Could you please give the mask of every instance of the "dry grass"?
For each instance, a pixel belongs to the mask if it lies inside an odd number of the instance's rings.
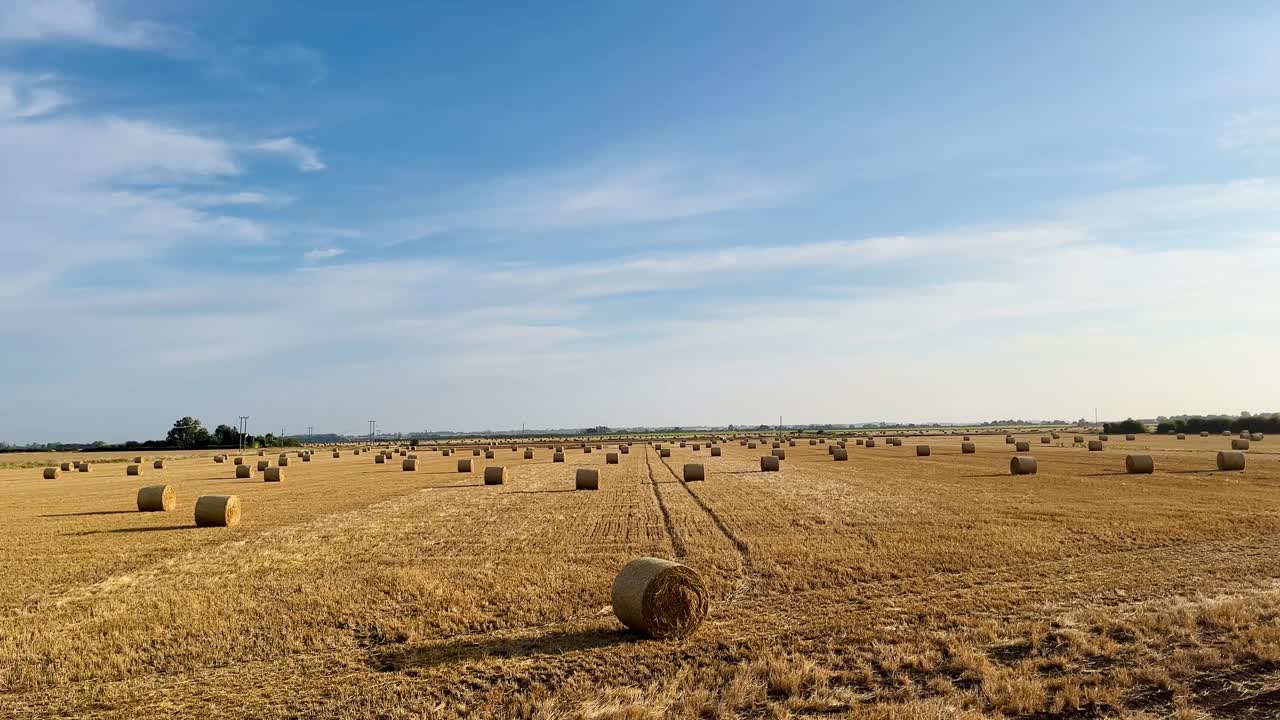
[[[677,448],[667,460],[639,443],[614,466],[600,453],[570,453],[560,465],[503,450],[492,463],[508,467],[506,485],[484,486],[480,475],[458,475],[455,460],[421,449],[417,474],[351,454],[292,466],[286,484],[234,479],[234,467],[195,457],[174,460],[146,480],[174,485],[179,507],[172,513],[135,513],[136,482],[117,464],[43,481],[37,468],[0,469],[0,697],[0,717],[447,718],[480,716],[542,718],[850,717],[854,718],[1115,717],[1275,717],[1280,711],[1280,465],[1268,442],[1255,444],[1245,473],[1214,472],[1214,452],[1230,443],[1220,437],[1113,439],[1104,452],[1035,443],[1039,475],[1011,478],[1003,435],[975,436],[977,454],[961,455],[959,438],[931,437],[932,457],[916,459],[914,447],[849,447],[849,462],[834,462],[823,445],[796,444],[778,473],[759,472],[759,452],[727,441],[721,458]],[[711,611],[699,632],[683,641],[643,641],[621,628],[608,606],[612,577],[627,560],[644,555],[670,557],[698,569],[713,596]],[[236,528],[195,528],[190,515],[197,495],[238,494],[245,514]],[[1140,451],[1156,458],[1154,475],[1127,476],[1123,456]],[[600,469],[598,492],[573,492],[576,467]],[[707,481],[687,484],[677,477],[691,460],[705,464]]]

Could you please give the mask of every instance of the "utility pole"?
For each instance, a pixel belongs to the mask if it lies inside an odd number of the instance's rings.
[[[309,445],[312,442],[313,426],[308,426],[308,441]]]
[[[242,453],[244,449],[245,437],[247,433],[247,422],[250,416],[238,416],[239,420],[239,447]]]
[[[376,434],[376,420],[368,420],[369,426],[369,436],[371,445],[374,442]]]

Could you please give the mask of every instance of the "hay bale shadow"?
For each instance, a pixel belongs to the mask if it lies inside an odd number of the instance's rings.
[[[403,672],[430,668],[444,664],[489,659],[528,658],[548,658],[568,653],[610,646],[643,639],[638,635],[623,629],[612,630],[556,631],[530,638],[482,640],[462,640],[417,647],[396,647],[380,649],[370,653],[367,664],[378,672]]]
[[[38,517],[47,518],[72,517],[97,516],[115,515],[122,514],[135,514],[139,511],[135,510],[120,510],[98,511],[91,511],[70,513],[50,514],[39,515]]]

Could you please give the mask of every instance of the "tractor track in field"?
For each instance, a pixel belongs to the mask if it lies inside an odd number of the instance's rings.
[[[686,550],[683,538],[676,527],[661,493],[659,486],[654,476],[647,445],[644,454],[649,480],[650,489],[662,515],[665,529],[672,547],[673,552],[677,559],[682,560],[686,558]]]

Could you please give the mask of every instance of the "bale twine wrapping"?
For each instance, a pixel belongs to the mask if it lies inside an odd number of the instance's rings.
[[[558,463],[562,463],[565,461],[565,457],[563,451],[556,451],[553,455],[553,462]]]
[[[1104,448],[1102,440],[1090,440],[1088,443],[1088,451],[1102,451]]]
[[[416,458],[406,457],[402,462],[402,471],[416,471],[418,468],[418,459]]]
[[[771,454],[779,460],[786,460],[786,453],[785,449],[778,448],[773,450]]]
[[[1217,469],[1224,471],[1239,471],[1245,469],[1246,457],[1244,453],[1239,451],[1220,451],[1217,455]]]
[[[507,475],[505,466],[487,466],[484,471],[484,485],[500,485],[504,484]]]
[[[606,464],[619,464],[619,454],[616,452],[610,452],[606,454]]]
[[[196,502],[194,513],[195,522],[198,527],[232,527],[239,523],[241,515],[241,506],[238,496],[230,495],[208,495],[199,497]]]
[[[140,476],[142,473],[142,466],[137,464],[129,464],[126,469],[126,476]]]
[[[1015,443],[1015,452],[1030,452],[1030,445],[1029,441],[1019,441]]]
[[[1246,439],[1237,439],[1232,439],[1232,445],[1231,443],[1232,450],[1246,450],[1250,449],[1250,440]]]
[[[1036,458],[1029,456],[1016,456],[1011,458],[1010,467],[1010,474],[1015,475],[1037,474],[1038,470],[1038,464]]]
[[[61,470],[57,467],[46,467],[43,471],[43,479],[58,479],[61,475]]]
[[[976,444],[973,442],[962,442],[961,446],[962,454],[972,454],[976,453]]]
[[[847,449],[843,448],[838,448],[833,454],[833,459],[836,461],[848,461],[848,454]]]
[[[931,455],[931,447],[928,445],[916,445],[916,457],[926,457]]]
[[[683,477],[686,482],[705,481],[705,470],[703,465],[699,463],[689,463],[684,465],[683,470]]]
[[[662,448],[664,449],[659,450],[660,457],[665,458],[671,457],[671,449],[667,448]]]
[[[575,490],[597,490],[599,485],[599,470],[591,468],[580,468],[576,470],[575,479]]]
[[[705,584],[696,571],[684,565],[660,558],[642,557],[627,563],[617,575],[612,586],[611,599],[615,614],[624,625],[634,631],[659,639],[686,637],[694,632],[706,616],[710,601],[710,594]]]
[[[775,472],[780,471],[780,459],[773,455],[769,455],[765,456],[761,456],[760,463],[762,472]]]
[[[722,449],[718,446],[710,448],[710,455],[713,457],[718,457],[722,456]]]
[[[278,467],[269,467],[264,472],[264,482],[282,482],[284,478],[283,469],[277,466]]]
[[[172,511],[176,506],[176,493],[170,485],[153,485],[143,487],[139,489],[136,500],[137,509],[141,512],[165,512]]]
[[[462,473],[468,473],[472,471],[472,460],[469,458],[464,458],[457,461],[457,472]]]
[[[1126,456],[1125,464],[1127,473],[1132,474],[1150,474],[1154,472],[1154,462],[1152,456],[1147,454],[1131,454]]]

